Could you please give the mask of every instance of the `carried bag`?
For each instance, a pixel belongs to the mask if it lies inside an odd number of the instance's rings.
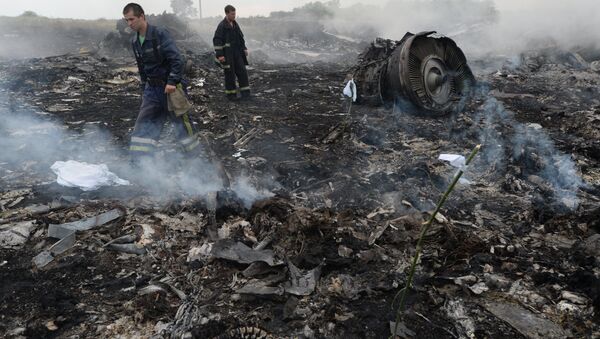
[[[193,106],[189,100],[180,83],[176,86],[176,91],[167,95],[168,110],[174,112],[175,116],[179,117],[187,113]]]

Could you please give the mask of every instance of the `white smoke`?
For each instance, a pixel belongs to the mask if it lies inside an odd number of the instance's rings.
[[[585,185],[574,162],[569,155],[558,150],[552,140],[540,126],[527,126],[515,120],[514,113],[505,108],[503,104],[493,97],[487,97],[476,119],[481,122],[480,141],[483,146],[481,157],[488,168],[504,169],[510,161],[521,163],[522,176],[535,175],[544,179],[552,188],[555,200],[562,202],[567,207],[576,208],[580,202],[577,196],[578,189]]]
[[[26,172],[25,176],[40,176],[49,178],[53,176],[50,167],[54,162],[72,160],[96,164],[104,163],[118,176],[131,182],[147,191],[156,198],[202,197],[209,193],[225,189],[221,175],[214,164],[205,157],[189,158],[173,150],[170,145],[166,145],[154,157],[145,159],[134,165],[129,162],[129,156],[123,145],[119,145],[110,133],[96,124],[84,124],[80,131],[71,130],[65,124],[49,115],[43,113],[37,117],[31,108],[12,109],[6,104],[9,100],[1,100],[0,106],[0,167],[12,171]],[[271,196],[270,192],[254,187],[246,177],[234,179],[233,188],[248,208],[255,200]],[[24,164],[36,164],[33,169]]]
[[[252,183],[252,179],[247,176],[239,176],[232,184],[232,189],[243,202],[246,208],[252,207],[251,206],[254,201],[265,199],[269,198],[274,196],[274,194],[268,190],[259,188],[258,190]]]
[[[493,54],[513,55],[532,49],[532,44],[558,46],[565,49],[582,48],[598,48],[600,41],[597,36],[600,29],[600,2],[593,0],[553,1],[535,0],[522,1],[517,0],[397,0],[393,1],[366,1],[336,10],[334,17],[323,22],[329,29],[348,35],[359,36],[368,40],[378,36],[398,40],[407,32],[434,31],[452,37],[469,57]]]

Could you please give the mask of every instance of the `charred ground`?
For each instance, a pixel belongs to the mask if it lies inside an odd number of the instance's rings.
[[[6,144],[2,152],[24,152],[22,162],[1,162],[2,231],[25,219],[35,221],[29,238],[20,248],[0,248],[0,331],[6,335],[33,337],[171,335],[189,331],[197,338],[236,337],[247,327],[259,327],[276,337],[357,338],[387,338],[395,312],[392,301],[404,283],[421,225],[456,171],[436,158],[441,153],[466,154],[480,142],[484,149],[467,174],[470,184],[461,186],[450,198],[440,218],[428,234],[413,293],[408,300],[404,337],[597,337],[600,302],[599,239],[600,164],[598,83],[600,75],[572,52],[524,54],[521,65],[508,64],[475,71],[481,88],[463,112],[437,117],[411,113],[399,106],[393,109],[353,106],[350,118],[340,93],[351,62],[277,64],[258,59],[249,72],[255,100],[231,104],[222,95],[221,74],[207,51],[190,54],[195,67],[190,77],[190,94],[196,106],[194,116],[206,145],[213,147],[233,178],[248,177],[253,184],[274,191],[275,197],[255,202],[251,208],[222,203],[216,218],[227,238],[251,245],[271,237],[268,248],[306,273],[320,267],[314,290],[305,297],[275,290],[290,280],[290,265],[258,268],[249,273],[247,264],[200,255],[193,250],[207,243],[208,210],[203,198],[168,192],[157,198],[138,185],[87,192],[57,186],[45,160],[27,158],[28,146]],[[125,147],[141,99],[133,59],[78,53],[55,57],[0,63],[3,96],[2,115],[30,114],[64,127],[69,140],[61,140],[61,149],[102,129],[119,152],[89,149],[111,165],[126,161]],[[86,218],[117,208],[124,215],[101,227],[78,234],[76,245],[39,270],[31,259],[53,243],[47,236],[47,226]],[[106,243],[128,233],[146,245],[147,254],[139,255],[107,250]],[[577,175],[583,184],[572,187],[556,176]],[[560,171],[567,159],[576,165],[577,173]],[[164,150],[169,150],[171,140],[167,129]],[[474,65],[490,66],[483,60],[469,60]],[[553,168],[555,176],[539,174]],[[338,49],[347,49],[347,42],[340,41]],[[525,326],[518,318],[530,317]],[[69,159],[64,153],[54,160]]]

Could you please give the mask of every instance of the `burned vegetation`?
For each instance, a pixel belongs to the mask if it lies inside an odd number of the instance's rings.
[[[469,59],[452,40],[431,32],[381,39],[370,45],[318,30],[300,37],[248,41],[251,52],[250,82],[254,96],[250,102],[228,102],[222,94],[222,71],[214,65],[211,44],[182,33],[178,42],[189,65],[189,94],[194,104],[193,119],[209,158],[221,160],[232,183],[228,190],[220,186],[212,161],[201,159],[191,165],[178,158],[172,131],[166,127],[155,162],[139,171],[130,167],[126,150],[140,102],[139,80],[133,57],[127,54],[126,31],[109,33],[97,47],[51,57],[2,61],[0,68],[0,331],[4,337],[304,338],[387,338],[393,332],[401,338],[590,338],[600,336],[600,103],[598,90],[600,53],[537,48],[514,58]],[[398,293],[404,288],[421,229],[457,171],[456,164],[465,174],[428,231],[399,325],[395,326]],[[70,161],[107,165],[105,186],[81,188],[57,180],[56,163]],[[440,154],[465,156],[480,143],[481,150],[468,167],[440,159]],[[350,73],[356,82],[359,100],[354,103],[342,94]]]

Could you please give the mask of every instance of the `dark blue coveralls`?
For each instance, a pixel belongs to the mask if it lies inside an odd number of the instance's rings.
[[[166,84],[177,86],[182,84],[183,78],[184,61],[173,40],[165,29],[156,26],[148,25],[144,43],[140,44],[138,33],[133,37],[132,44],[142,83],[143,97],[140,109],[130,141],[130,152],[134,160],[141,156],[154,154],[163,126],[167,119],[171,121],[174,127],[177,139],[185,152],[190,152],[199,146],[199,140],[187,114],[178,117],[168,110],[167,96],[164,92]]]
[[[238,90],[236,88],[236,75],[239,83],[239,91],[242,98],[249,98],[250,94],[250,89],[248,76],[246,68],[248,61],[245,52],[246,48],[244,36],[238,23],[235,20],[231,25],[225,17],[218,25],[213,38],[213,43],[216,57],[216,61],[224,71],[225,83],[225,92],[227,97],[231,99],[236,98]],[[217,59],[223,55],[226,61],[221,62]]]

